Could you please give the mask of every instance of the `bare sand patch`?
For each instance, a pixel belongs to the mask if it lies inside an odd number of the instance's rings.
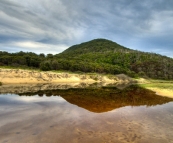
[[[49,72],[33,71],[17,69],[0,69],[0,82],[2,82],[4,84],[24,83],[60,83],[67,82],[65,83],[78,82],[90,82],[88,83],[96,82],[95,80],[88,76],[74,74],[64,73],[66,72],[61,73]]]
[[[113,78],[110,78],[104,75],[96,74],[91,75],[89,74],[79,74],[63,72],[62,73],[50,72],[37,71],[33,70],[14,69],[1,69],[0,67],[0,82],[2,82],[4,84],[16,84],[21,83],[19,84],[34,83],[63,83],[82,82],[87,83],[104,82],[109,83],[124,82],[129,83],[127,82],[132,82],[133,80],[127,76],[123,75],[120,76],[118,75]]]
[[[147,87],[147,89],[151,90],[155,92],[157,93],[155,94],[162,96],[169,97],[173,98],[173,88],[172,90],[170,89],[162,89],[154,87]]]

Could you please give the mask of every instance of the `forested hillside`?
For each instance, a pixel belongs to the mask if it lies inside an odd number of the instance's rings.
[[[50,54],[46,55],[42,54],[38,55],[33,53],[26,53],[22,52],[16,53],[11,54],[6,52],[0,52],[0,65],[17,66],[21,66],[39,68],[44,71],[49,70],[66,70],[71,71],[92,72],[103,73],[114,74],[118,74],[123,73],[133,77],[138,77],[136,76],[144,77],[148,77],[158,79],[173,79],[173,59],[168,57],[153,53],[148,53],[129,49],[122,46],[114,42],[104,39],[96,39],[94,40],[77,45],[72,46],[63,52],[59,54],[55,55]]]

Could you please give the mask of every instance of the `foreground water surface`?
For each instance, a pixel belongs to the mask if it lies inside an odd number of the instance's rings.
[[[0,143],[70,143],[128,143],[173,143],[173,99],[156,95],[154,92],[135,86],[130,86],[123,90],[115,87],[97,87],[68,89],[38,90],[33,92],[31,91],[23,92],[15,93],[0,93]]]

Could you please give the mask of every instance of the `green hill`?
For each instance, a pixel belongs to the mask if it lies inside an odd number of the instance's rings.
[[[122,46],[114,42],[104,39],[97,39],[77,45],[75,45],[69,48],[60,54],[56,55],[55,54],[55,59],[58,63],[60,67],[61,66],[63,65],[60,63],[65,63],[66,66],[63,66],[63,69],[68,70],[74,71],[93,72],[104,73],[117,74],[122,73],[126,74],[130,76],[140,76],[153,78],[160,79],[173,79],[173,59],[168,57],[153,53],[149,53],[133,50],[130,49]]]
[[[126,52],[131,51],[133,51],[116,43],[109,40],[103,39],[95,39],[93,40],[88,42],[80,43],[82,44],[72,46],[63,52],[63,54],[78,54],[95,53],[103,53],[123,51]]]
[[[173,59],[168,57],[153,53],[150,53],[133,50],[122,46],[112,41],[104,39],[96,39],[91,41],[90,41],[69,47],[68,49],[61,53],[56,55],[49,54],[46,56],[43,54],[37,55],[33,53],[27,53],[21,52],[13,54],[10,54],[6,52],[0,52],[0,65],[8,65],[23,66],[39,68],[42,70],[66,70],[74,72],[78,71],[83,72],[91,72],[111,74],[119,74],[123,73],[133,77],[139,76],[152,78],[157,79],[173,79]]]

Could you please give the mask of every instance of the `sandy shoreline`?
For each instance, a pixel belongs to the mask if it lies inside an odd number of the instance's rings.
[[[15,84],[37,83],[57,83],[62,82],[60,83],[67,82],[78,82],[82,79],[87,82],[93,82],[95,81],[90,78],[86,78],[74,75],[74,74],[63,73],[45,72],[41,72],[32,70],[32,71],[27,70],[15,69],[0,69],[0,82],[2,82],[4,84],[12,84],[17,83]]]
[[[8,85],[21,84],[62,84],[62,82],[64,86],[66,84],[70,85],[71,84],[76,85],[80,85],[84,83],[87,84],[99,83],[110,84],[116,83],[120,84],[124,83],[123,84],[133,83],[136,81],[131,78],[127,76],[122,74],[111,77],[111,78],[105,75],[95,74],[81,74],[69,73],[65,72],[59,73],[48,71],[50,72],[45,72],[32,70],[14,69],[4,69],[0,68],[0,82],[4,85]],[[161,96],[164,96],[173,98],[173,90],[171,89],[163,89],[155,87],[146,86],[145,88],[153,91],[157,94]],[[141,78],[141,79],[136,80],[139,82],[137,83],[143,84],[150,83],[150,81]],[[81,86],[76,86],[79,87]]]
[[[62,72],[63,73],[50,72],[46,72],[30,70],[14,69],[1,69],[0,67],[0,82],[4,84],[17,84],[36,83],[68,83],[77,82],[92,83],[99,82],[114,83],[119,82],[119,83],[123,82],[124,83],[128,83],[133,81],[132,79],[124,75],[118,75],[112,78],[110,78],[104,75],[96,74],[77,74]]]
[[[173,98],[173,90],[169,89],[161,89],[154,87],[148,87],[146,88],[155,92],[157,93],[155,94],[162,96],[169,97]]]

